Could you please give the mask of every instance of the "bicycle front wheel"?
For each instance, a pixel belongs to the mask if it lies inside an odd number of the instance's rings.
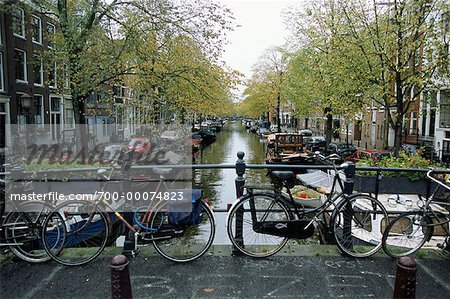
[[[205,254],[210,247],[213,241],[215,233],[215,222],[213,214],[210,208],[205,202],[201,201],[201,218],[193,224],[181,225],[173,225],[170,221],[170,212],[167,211],[167,204],[163,203],[156,207],[151,219],[151,228],[158,229],[154,236],[153,244],[156,250],[164,257],[172,261],[181,263],[195,260]]]
[[[409,213],[401,214],[390,223],[383,234],[383,250],[390,256],[396,258],[413,254],[415,252],[421,248],[425,242],[429,239],[432,234],[433,227],[424,225],[429,223],[426,216],[418,212],[411,212]]]
[[[33,202],[29,201],[22,204],[17,207],[18,212],[10,212],[6,217],[2,226],[4,233],[4,239],[9,245],[10,250],[18,257],[28,262],[37,263],[48,261],[50,258],[45,251],[41,239],[41,230],[46,217],[54,207],[52,204],[44,202]]]
[[[98,211],[96,207],[91,203],[84,201],[70,201],[57,206],[50,214],[45,221],[42,233],[43,245],[49,256],[54,260],[64,265],[71,266],[76,266],[85,264],[93,260],[102,252],[106,245],[109,233],[109,225],[105,213]]]
[[[248,256],[256,258],[261,258],[270,256],[281,250],[287,242],[289,238],[256,232],[254,229],[254,219],[252,215],[251,203],[254,202],[254,209],[256,218],[256,222],[271,221],[284,221],[292,219],[285,205],[278,201],[270,194],[261,194],[248,195],[242,198],[238,202],[229,213],[227,224],[227,229],[228,235],[232,243],[239,251]]]
[[[342,254],[354,257],[367,257],[376,253],[382,246],[382,239],[383,231],[388,222],[388,215],[383,205],[376,199],[367,195],[360,194],[356,194],[346,198],[338,205],[333,213],[331,222],[332,230],[338,248]]]

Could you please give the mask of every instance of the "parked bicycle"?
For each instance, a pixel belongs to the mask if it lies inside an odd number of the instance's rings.
[[[442,208],[445,206],[449,206],[450,202],[440,202],[435,200],[435,196],[442,187],[450,191],[450,187],[432,176],[433,170],[429,170],[426,175],[429,179],[437,184],[436,190],[424,201],[421,198],[417,203],[418,209],[413,210],[399,215],[388,225],[383,235],[383,248],[386,253],[392,257],[397,258],[413,254],[421,248],[425,243],[430,242],[430,246],[436,246],[449,249],[450,247],[449,227],[450,217],[448,210]],[[407,206],[412,208],[412,203]],[[448,182],[450,185],[450,178]]]
[[[287,197],[280,191],[274,189],[246,186],[247,193],[235,202],[229,212],[227,222],[227,231],[232,244],[241,252],[246,255],[257,258],[267,257],[280,251],[290,238],[296,238],[303,239],[312,236],[314,232],[314,223],[318,221],[320,215],[330,215],[329,227],[339,249],[343,254],[355,257],[366,257],[374,254],[381,248],[382,230],[388,218],[386,210],[378,200],[368,195],[353,192],[353,182],[343,180],[335,162],[339,157],[334,154],[327,157],[317,155],[321,160],[331,161],[334,169],[334,175],[331,190],[326,199],[319,207],[311,209],[305,209],[301,201],[292,196],[288,182],[295,178],[292,171],[275,171],[271,172],[272,177],[280,180],[287,191]],[[338,167],[345,170],[349,168],[349,164],[345,163]],[[347,192],[339,192],[337,187]]]
[[[50,259],[43,248],[41,238],[41,232],[45,218],[54,207],[52,203],[40,201],[28,201],[16,203],[12,199],[9,203],[12,210],[7,213],[1,223],[1,234],[0,245],[7,247],[18,257],[25,261],[33,263],[39,263],[47,261]],[[32,183],[24,181],[13,185],[21,187],[14,192],[19,192],[22,194],[26,194],[32,191]],[[0,180],[0,186],[2,189],[2,201],[5,201],[7,192],[6,188],[9,187],[6,180]]]
[[[119,219],[134,235],[136,252],[139,244],[145,244],[152,243],[156,250],[164,257],[175,262],[186,262],[194,260],[203,255],[211,246],[215,232],[215,222],[212,211],[207,203],[201,199],[201,192],[193,191],[192,206],[192,213],[172,211],[168,206],[169,202],[165,200],[151,201],[148,205],[135,210],[133,217],[135,223],[135,227],[106,200],[100,195],[93,201],[68,201],[57,206],[46,219],[42,233],[45,250],[52,259],[62,264],[70,266],[81,265],[88,263],[100,255],[109,242],[112,219]],[[166,183],[165,174],[171,169],[163,168],[156,168],[152,171],[160,177],[156,189],[151,191],[156,193],[170,191]],[[107,176],[104,171],[99,171],[98,176],[104,183],[99,194],[105,191],[114,170],[114,165]]]

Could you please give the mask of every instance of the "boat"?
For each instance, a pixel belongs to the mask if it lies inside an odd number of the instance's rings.
[[[213,122],[212,122],[210,126],[212,131],[219,132],[222,130],[222,122],[220,121],[215,121]]]
[[[266,164],[314,164],[314,158],[304,151],[303,136],[297,133],[274,133],[269,135],[267,139],[266,158]]]
[[[198,134],[202,136],[202,145],[207,145],[212,143],[215,142],[216,138],[216,136],[212,131],[207,129],[203,129],[198,132]]]
[[[192,147],[192,153],[194,153],[198,151],[201,148],[201,144],[203,140],[202,135],[198,134],[193,134],[191,140],[190,139],[190,144]]]

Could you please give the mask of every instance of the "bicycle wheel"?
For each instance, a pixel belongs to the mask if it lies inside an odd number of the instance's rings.
[[[156,250],[164,257],[175,262],[188,262],[196,259],[205,254],[210,247],[213,241],[215,233],[215,221],[211,210],[205,202],[201,201],[201,217],[198,223],[190,225],[172,225],[169,221],[169,212],[167,212],[166,203],[161,204],[155,207],[154,213],[151,220],[151,228],[155,228],[159,231],[155,233],[153,243]]]
[[[18,257],[25,261],[33,263],[41,263],[49,260],[50,258],[46,253],[43,247],[41,236],[42,227],[46,217],[54,207],[52,204],[44,202],[25,202],[17,207],[17,213],[16,211],[8,213],[4,220],[2,227],[4,232],[4,239],[9,245],[10,250]]]
[[[275,199],[272,194],[260,194],[248,195],[242,198],[238,202],[229,213],[227,224],[227,229],[228,235],[233,245],[242,253],[251,257],[260,258],[271,256],[281,250],[289,238],[255,232],[253,226],[254,225],[251,213],[250,205],[252,198],[255,205],[257,221],[282,221],[291,219],[289,212],[285,205]]]
[[[332,215],[331,224],[332,232],[339,250],[342,254],[354,257],[367,257],[376,253],[382,246],[382,233],[388,222],[388,216],[384,207],[379,201],[372,197],[361,194],[355,194],[343,200],[336,208]]]
[[[54,260],[64,265],[71,266],[83,265],[93,260],[102,252],[106,245],[109,233],[109,227],[107,217],[104,213],[98,211],[93,204],[85,201],[70,201],[57,206],[49,215],[46,220],[42,231],[42,235],[44,247],[49,256]]]
[[[411,212],[409,213],[401,214],[390,223],[383,234],[383,248],[386,253],[387,254],[392,257],[397,258],[404,256],[410,255],[419,250],[432,234],[433,227],[424,225],[424,220],[427,224],[429,223],[428,218],[419,212]]]

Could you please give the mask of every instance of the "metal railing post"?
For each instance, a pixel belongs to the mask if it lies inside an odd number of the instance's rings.
[[[125,239],[122,251],[122,255],[129,257],[133,257],[137,255],[137,250],[136,246],[135,237],[132,231],[125,225]],[[121,168],[123,178],[122,187],[122,191],[131,191],[131,183],[130,179],[131,175],[131,171],[130,167],[131,161],[125,161]],[[133,203],[126,201],[125,205],[125,212],[123,212],[123,216],[125,220],[129,223],[133,223],[133,213],[128,211],[132,208]],[[131,155],[131,153],[128,154]]]
[[[238,160],[236,162],[236,172],[237,176],[235,180],[236,196],[238,198],[243,196],[244,190],[245,180],[244,176],[246,167],[245,161],[243,160],[245,153],[241,151],[237,153]],[[242,235],[243,225],[243,212],[242,207],[237,211],[236,216],[235,231],[236,235],[235,238],[242,247],[243,245],[243,239]],[[237,248],[233,247],[232,253],[237,256],[240,252]]]
[[[347,248],[351,249],[353,247],[351,227],[352,222],[353,212],[351,203],[348,200],[346,203],[345,211],[343,215],[343,236],[350,236],[343,245]],[[348,196],[352,194],[354,185],[353,177],[355,173],[356,168],[354,163],[348,161],[348,167],[344,171],[346,177],[345,179],[343,192]]]
[[[412,258],[408,257],[401,257],[397,263],[395,284],[393,298],[415,298],[416,281],[416,277],[417,267],[415,262]]]
[[[117,299],[132,298],[132,293],[130,277],[129,268],[129,262],[124,255],[117,255],[112,259],[110,267],[111,269],[111,294],[112,299]]]

